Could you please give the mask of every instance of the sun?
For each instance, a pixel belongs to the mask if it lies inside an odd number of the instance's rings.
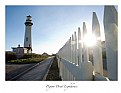
[[[83,43],[88,47],[92,47],[96,45],[96,36],[93,34],[86,34],[83,39]]]

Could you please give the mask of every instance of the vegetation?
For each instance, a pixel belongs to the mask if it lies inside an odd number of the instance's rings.
[[[46,81],[62,81],[60,76],[59,75],[59,71],[58,67],[57,58],[55,57],[53,62],[48,73],[47,78],[46,76]]]
[[[106,59],[106,51],[103,51],[102,54],[103,59]]]
[[[15,53],[13,52],[5,52],[6,62],[11,60],[15,60],[16,58]]]
[[[23,54],[25,55],[21,58],[17,59],[16,54],[13,52],[6,52],[6,62],[13,63],[34,63],[39,62],[43,60],[44,60],[50,56],[51,55],[43,55],[32,53],[31,54],[29,53]]]
[[[45,57],[41,58],[34,58],[22,59],[13,60],[7,61],[10,63],[36,63],[44,60],[45,59],[47,58]]]

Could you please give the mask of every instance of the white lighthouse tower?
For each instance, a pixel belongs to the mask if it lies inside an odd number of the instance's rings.
[[[30,16],[27,16],[25,24],[26,28],[25,26],[25,31],[24,44],[24,48],[27,48],[27,53],[31,53],[32,51],[32,47],[31,34],[31,30],[33,23],[30,21],[32,21],[31,18],[33,18],[29,15]]]

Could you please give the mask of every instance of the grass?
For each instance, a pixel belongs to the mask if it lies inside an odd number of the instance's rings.
[[[8,61],[8,63],[37,63],[46,59],[47,57],[48,56],[45,57],[33,58],[22,59],[12,60]]]
[[[47,78],[46,76],[46,81],[62,81],[59,75],[59,72],[58,65],[56,57],[55,57],[53,62],[48,73]]]
[[[39,62],[43,60],[42,58],[30,58],[26,59],[20,59],[8,61],[10,63],[32,63]]]
[[[18,59],[17,58],[15,53],[13,52],[8,52],[10,51],[4,53],[6,53],[6,62],[9,63],[19,63],[17,64],[24,63],[37,63],[44,60],[49,57],[52,55],[44,55],[32,53],[26,53],[23,55],[24,56]]]

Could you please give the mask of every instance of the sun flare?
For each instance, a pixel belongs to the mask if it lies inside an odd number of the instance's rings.
[[[87,34],[86,36],[85,34],[83,41],[86,46],[91,47],[96,45],[96,39],[95,35],[91,34]]]

